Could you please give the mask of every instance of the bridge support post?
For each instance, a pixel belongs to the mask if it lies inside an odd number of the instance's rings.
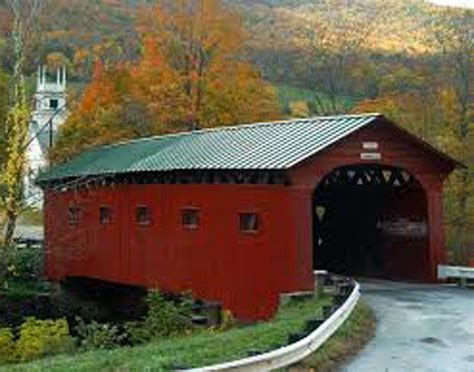
[[[428,241],[429,246],[428,253],[429,267],[428,280],[433,281],[437,281],[437,265],[446,263],[446,257],[444,235],[443,210],[443,204],[442,185],[438,185],[430,186],[426,191],[428,206]]]

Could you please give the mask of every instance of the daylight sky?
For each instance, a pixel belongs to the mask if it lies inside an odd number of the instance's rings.
[[[474,8],[474,0],[429,0],[430,2],[441,5],[454,6],[470,8]]]

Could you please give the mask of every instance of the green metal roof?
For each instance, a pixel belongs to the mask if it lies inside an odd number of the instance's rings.
[[[66,163],[53,167],[41,174],[37,180],[38,183],[75,177],[121,174],[126,173],[183,170],[283,170],[291,167],[379,118],[380,114],[365,114],[328,117],[322,117],[245,125],[230,127],[224,127],[142,139],[96,148],[85,152]]]

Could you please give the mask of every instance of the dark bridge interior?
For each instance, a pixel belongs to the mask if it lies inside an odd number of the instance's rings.
[[[336,169],[325,177],[316,189],[313,199],[314,269],[323,269],[342,274],[371,277],[410,279],[421,278],[428,267],[427,206],[425,193],[418,181],[406,171],[394,167],[378,165],[355,165]]]

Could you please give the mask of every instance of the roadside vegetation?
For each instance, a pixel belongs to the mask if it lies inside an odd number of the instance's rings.
[[[322,308],[330,303],[330,297],[324,295],[318,298],[290,302],[282,306],[275,318],[271,321],[249,326],[236,326],[228,315],[222,326],[198,330],[193,329],[182,323],[187,307],[169,307],[164,311],[161,295],[154,293],[147,298],[152,302],[147,316],[140,324],[134,323],[130,326],[146,337],[141,339],[146,344],[135,346],[121,346],[129,337],[130,324],[123,327],[117,327],[110,325],[101,325],[94,322],[87,325],[83,323],[79,324],[82,341],[67,352],[58,350],[62,355],[33,362],[28,364],[9,365],[2,368],[15,371],[37,370],[58,371],[85,371],[111,369],[142,370],[148,368],[155,370],[166,370],[195,367],[229,361],[271,350],[287,344],[289,335],[303,330],[306,320],[313,318],[322,312]],[[1,331],[7,335],[8,330]],[[42,356],[49,355],[43,351]],[[47,347],[43,350],[52,350]]]

